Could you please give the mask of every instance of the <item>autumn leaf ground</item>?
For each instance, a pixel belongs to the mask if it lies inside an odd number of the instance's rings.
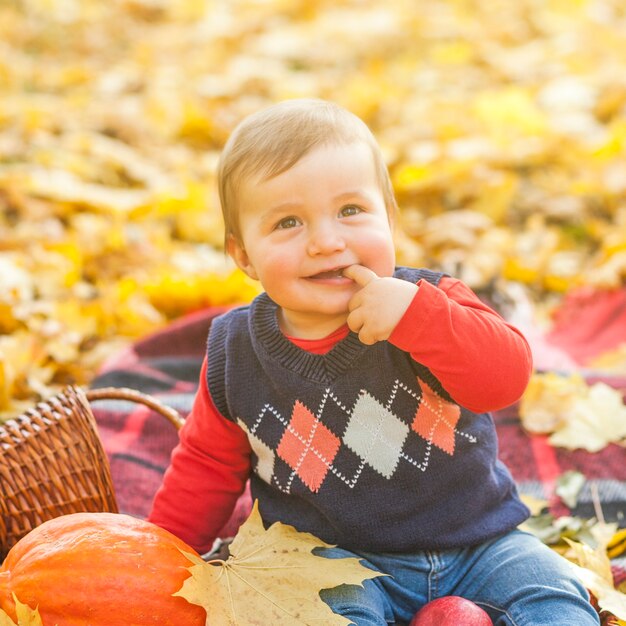
[[[587,283],[609,287],[622,283],[626,267],[625,73],[626,33],[623,4],[611,0],[520,2],[424,1],[416,12],[414,2],[260,2],[245,0],[222,3],[196,0],[99,2],[95,0],[16,0],[0,5],[0,412],[7,417],[68,382],[88,383],[102,360],[127,342],[185,312],[209,305],[250,299],[257,289],[228,266],[221,249],[221,224],[214,186],[215,160],[231,128],[244,114],[280,99],[299,96],[329,97],[352,109],[370,124],[385,150],[401,206],[398,251],[400,262],[438,266],[460,276],[475,288],[521,282],[541,317],[573,286]]]
[[[233,0],[229,2],[190,0],[10,0],[0,4],[0,419],[12,416],[69,383],[88,384],[104,360],[130,342],[186,312],[213,305],[250,300],[259,288],[233,269],[223,255],[221,225],[214,181],[216,160],[230,130],[245,114],[284,98],[307,96],[335,99],[369,123],[385,151],[400,205],[397,240],[398,262],[440,268],[463,279],[478,292],[500,295],[510,307],[530,305],[533,322],[544,327],[565,294],[582,285],[609,290],[624,285],[626,263],[626,7],[617,0],[521,0],[517,2],[465,0],[384,1]],[[608,371],[626,372],[626,350],[621,346],[597,363]]]

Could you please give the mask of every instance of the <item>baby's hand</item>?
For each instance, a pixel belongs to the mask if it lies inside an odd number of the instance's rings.
[[[355,264],[343,270],[343,275],[351,279],[361,287],[352,298],[349,303],[349,314],[347,320],[349,328],[358,335],[361,342],[368,345],[388,339],[410,304],[418,290],[418,286],[413,283],[391,277],[378,277],[374,271],[361,265]]]

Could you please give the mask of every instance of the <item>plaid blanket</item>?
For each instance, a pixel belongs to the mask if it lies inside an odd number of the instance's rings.
[[[626,468],[624,448],[612,444],[594,455],[581,450],[571,451],[551,447],[545,436],[530,435],[522,429],[516,405],[497,412],[494,416],[499,437],[500,457],[510,469],[521,493],[548,500],[551,513],[557,516],[569,514],[586,518],[597,516],[599,505],[605,521],[615,521],[626,526]],[[93,387],[130,387],[153,395],[185,416],[191,408],[211,320],[226,309],[210,308],[187,316],[169,325],[162,331],[142,339],[107,363],[93,383]],[[141,405],[118,400],[95,401],[93,407],[102,440],[108,455],[120,511],[145,518],[168,462],[170,453],[177,440],[175,428],[162,416]],[[574,508],[569,510],[555,494],[555,483],[558,477],[568,470],[578,470],[588,479]],[[241,522],[246,518],[250,507],[250,496],[247,492],[240,499],[236,509],[221,533],[223,537],[232,536]],[[587,372],[590,381],[603,380],[626,394],[626,378],[597,376]],[[626,559],[622,558],[613,562],[617,584],[626,579]],[[614,331],[613,338],[626,331],[626,309],[621,315],[612,315],[618,329]],[[585,318],[578,317],[579,324],[573,325],[573,345],[580,349],[581,325]],[[561,350],[567,347],[566,333],[559,331],[557,348]],[[545,346],[537,345],[539,355]],[[592,316],[593,324],[597,323],[597,316]]]

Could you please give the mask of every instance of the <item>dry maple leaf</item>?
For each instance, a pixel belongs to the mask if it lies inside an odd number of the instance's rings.
[[[33,609],[19,601],[14,594],[14,599],[16,607],[17,619],[17,623],[12,620],[1,608],[0,610],[0,626],[43,626],[43,624],[37,608]]]
[[[597,602],[601,610],[610,612],[618,619],[620,624],[626,623],[626,594],[622,593],[614,588],[612,584],[593,571],[589,569],[570,563],[570,567],[573,568],[574,572],[585,587],[590,590],[597,599]]]
[[[256,502],[248,519],[241,527],[230,548],[231,556],[225,561],[217,560],[208,563],[191,554],[184,553],[195,565],[189,568],[191,575],[177,594],[191,602],[204,607],[207,612],[207,624],[217,624],[239,626],[268,625],[278,626],[311,625],[340,626],[350,624],[349,620],[334,613],[320,598],[318,590],[336,587],[341,584],[362,584],[363,580],[385,575],[364,567],[357,558],[328,559],[312,554],[312,549],[332,547],[310,534],[299,532],[291,526],[277,522],[265,531]]]
[[[612,573],[610,560],[606,552],[607,546],[610,541],[615,529],[612,525],[605,525],[604,529],[600,530],[598,536],[598,546],[594,549],[587,545],[566,539],[572,550],[573,559],[579,564],[568,561],[569,565],[582,583],[596,598],[600,609],[609,612],[615,616],[620,624],[626,619],[626,595],[615,588]]]
[[[550,433],[550,444],[570,449],[582,448],[590,452],[597,452],[612,442],[618,442],[626,437],[626,410],[620,392],[601,382],[589,385],[578,372],[565,376],[552,372],[538,374],[534,374],[521,402],[520,415],[524,428],[534,433]]]

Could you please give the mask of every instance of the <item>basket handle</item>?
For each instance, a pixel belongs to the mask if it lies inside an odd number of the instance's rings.
[[[129,388],[105,387],[85,390],[85,395],[89,401],[94,401],[106,399],[111,399],[128,400],[142,404],[150,408],[164,416],[179,431],[185,420],[175,409],[164,404],[152,396],[146,394]]]

